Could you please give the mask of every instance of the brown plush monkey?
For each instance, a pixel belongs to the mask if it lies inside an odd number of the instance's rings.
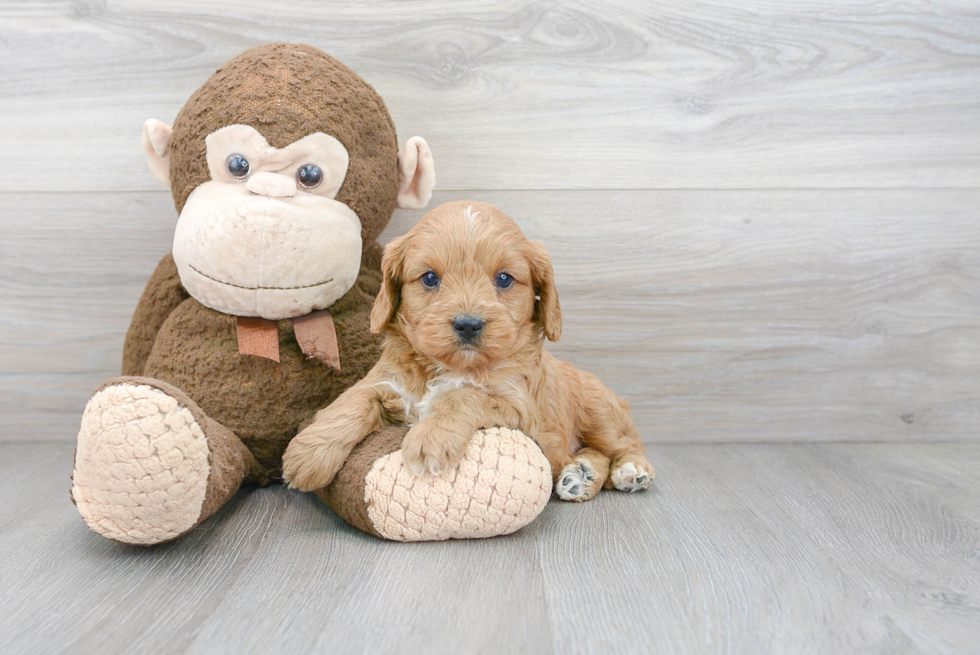
[[[381,97],[353,71],[316,48],[282,43],[250,49],[224,65],[187,101],[172,127],[151,119],[144,127],[143,144],[153,174],[171,189],[179,216],[172,253],[160,262],[140,300],[125,342],[122,377],[107,381],[88,402],[82,421],[74,465],[72,498],[86,522],[97,533],[123,543],[149,545],[177,538],[211,516],[245,483],[266,484],[279,479],[282,452],[301,425],[366,374],[380,355],[380,338],[370,333],[369,315],[381,281],[379,236],[396,206],[420,208],[428,202],[434,182],[433,160],[424,139],[413,137],[399,153],[394,126]],[[551,474],[541,451],[524,434],[498,429],[477,432],[458,475],[433,482],[417,480],[401,467],[399,446],[404,429],[386,428],[366,438],[320,497],[353,525],[382,537],[405,540],[496,535],[516,530],[539,514],[550,495]]]
[[[279,43],[247,50],[217,71],[189,100],[170,127],[156,120],[147,121],[143,140],[153,174],[171,189],[179,216],[172,254],[161,260],[138,305],[125,343],[122,377],[106,382],[87,404],[80,430],[71,496],[91,529],[120,543],[153,544],[178,537],[214,513],[246,482],[264,484],[277,478],[283,451],[300,424],[363,376],[379,357],[379,340],[369,331],[369,313],[380,283],[378,238],[396,206],[423,207],[434,185],[433,159],[424,140],[413,137],[399,154],[393,121],[376,91],[345,65],[310,46]]]

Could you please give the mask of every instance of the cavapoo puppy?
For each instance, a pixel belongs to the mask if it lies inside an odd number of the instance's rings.
[[[580,502],[594,497],[603,486],[632,492],[648,488],[655,474],[629,412],[629,406],[593,376],[551,356],[543,347],[544,337],[557,342],[563,323],[550,258],[542,245],[528,241],[514,221],[490,204],[455,201],[432,210],[409,233],[386,246],[382,262],[384,281],[371,315],[371,331],[388,333],[381,359],[366,377],[317,414],[315,420],[291,441],[283,459],[284,478],[293,489],[314,490],[328,485],[356,445],[373,431],[391,423],[411,426],[402,443],[403,461],[418,474],[441,474],[461,461],[472,433],[482,427],[503,426],[521,430],[539,444],[551,464],[559,498]]]

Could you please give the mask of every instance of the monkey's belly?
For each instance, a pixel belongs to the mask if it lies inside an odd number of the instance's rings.
[[[337,332],[342,371],[337,373],[316,360],[307,359],[296,342],[291,320],[278,321],[281,362],[239,353],[237,339],[237,318],[205,307],[193,299],[186,300],[166,319],[157,336],[143,374],[172,384],[183,390],[211,417],[231,429],[266,469],[277,476],[284,450],[301,425],[365,375],[380,357],[380,340],[369,331],[370,296],[351,302],[338,302],[341,312],[332,312]]]

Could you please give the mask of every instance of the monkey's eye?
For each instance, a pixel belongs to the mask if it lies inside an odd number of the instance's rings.
[[[422,275],[421,280],[424,287],[428,289],[433,289],[439,286],[441,281],[437,274],[433,271],[429,271]]]
[[[314,164],[307,164],[298,169],[297,174],[297,179],[300,185],[308,189],[312,189],[321,183],[323,176],[321,169]]]
[[[249,176],[250,170],[249,162],[243,157],[237,154],[234,154],[228,157],[227,164],[228,170],[236,179],[243,179]]]
[[[513,277],[507,273],[503,272],[497,274],[495,278],[495,282],[496,286],[500,289],[507,289],[511,287],[515,281]]]

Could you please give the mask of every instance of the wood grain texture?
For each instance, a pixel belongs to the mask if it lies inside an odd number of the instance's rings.
[[[363,75],[387,100],[403,140],[417,133],[429,139],[436,157],[441,189],[633,188],[976,187],[980,170],[980,6],[970,2],[774,2],[770,0],[639,2],[616,0],[478,3],[438,1],[354,3],[246,0],[158,2],[85,0],[40,2],[8,1],[0,5],[0,123],[4,129],[4,157],[0,159],[0,191],[156,190],[139,150],[142,123],[152,117],[171,122],[186,99],[218,66],[247,47],[278,40],[306,42],[331,52]]]
[[[552,352],[597,375],[631,403],[639,429],[648,442],[827,440],[976,440],[980,411],[980,237],[974,208],[980,206],[980,190],[785,190],[781,191],[439,192],[432,204],[468,197],[496,204],[516,218],[531,238],[544,240],[554,259],[565,324],[562,341],[548,346]],[[5,216],[8,240],[0,242],[0,346],[0,408],[5,418],[0,439],[74,439],[82,407],[92,391],[118,371],[123,338],[142,286],[171,241],[175,212],[166,193],[0,195],[0,215]],[[404,233],[422,212],[399,212],[382,239]]]
[[[980,444],[810,444],[658,445],[651,452],[660,473],[654,491],[633,495],[605,491],[594,501],[579,505],[553,500],[536,522],[512,536],[488,540],[419,544],[386,543],[353,530],[312,498],[276,487],[242,493],[218,515],[178,542],[144,550],[121,546],[90,533],[67,498],[70,444],[0,444],[0,651],[6,654],[80,652],[208,653],[213,652],[584,652],[968,653],[980,638]]]

